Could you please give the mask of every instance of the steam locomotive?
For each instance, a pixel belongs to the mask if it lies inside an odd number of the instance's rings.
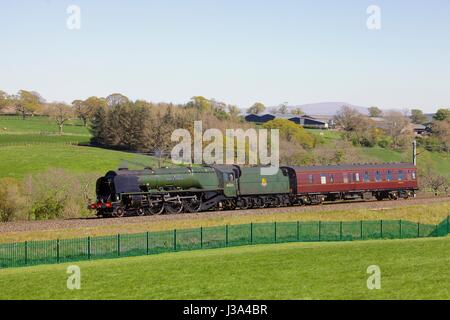
[[[98,216],[107,216],[122,217],[126,215],[146,215],[173,214],[185,212],[192,213],[204,211],[225,209],[229,210],[315,204],[320,204],[326,201],[351,200],[359,199],[364,200],[376,199],[380,201],[386,199],[392,200],[414,196],[418,188],[416,166],[411,163],[390,163],[386,164],[361,164],[314,166],[283,166],[273,175],[261,175],[261,167],[246,167],[235,165],[216,165],[208,166],[129,170],[125,168],[107,172],[105,176],[98,179],[96,185],[96,202],[89,205],[90,209],[95,210]]]

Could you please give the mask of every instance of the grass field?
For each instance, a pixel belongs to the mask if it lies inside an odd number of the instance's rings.
[[[30,134],[58,133],[59,131],[58,127],[56,123],[47,117],[38,116],[32,117],[28,117],[24,120],[21,119],[21,117],[9,116],[0,116],[0,133]],[[77,120],[73,120],[66,123],[64,127],[64,133],[71,134],[90,136],[88,129],[83,125],[81,121]]]
[[[84,262],[76,263],[81,269],[81,290],[67,290],[66,285],[68,264],[0,270],[0,288],[9,288],[0,292],[0,299],[450,299],[450,287],[448,283],[450,276],[450,256],[444,253],[450,251],[450,237],[427,239],[368,241],[337,243],[301,243],[253,246],[163,254],[151,256]],[[368,290],[366,283],[368,276],[366,270],[369,265],[378,265],[381,270],[381,290]]]
[[[121,224],[115,224],[90,227],[80,227],[74,228],[10,232],[0,232],[0,243],[8,243],[35,240],[42,240],[63,239],[92,236],[138,233],[150,231],[162,231],[167,230],[217,226],[254,223],[304,221],[337,221],[380,220],[406,220],[428,224],[438,224],[450,214],[450,202],[446,202],[424,205],[407,205],[395,208],[373,209],[366,208],[339,210],[333,209],[321,211],[307,211],[283,213],[266,213],[262,214],[258,211],[243,214],[238,211],[231,215],[205,215],[199,214],[187,217],[180,216],[174,219],[149,220],[131,223],[125,218],[120,220]],[[389,201],[385,205],[389,207]]]
[[[73,172],[77,172],[81,173],[92,172],[103,174],[107,171],[116,169],[122,164],[126,164],[131,168],[134,166],[132,162],[149,166],[153,166],[157,165],[157,160],[151,157],[116,151],[97,148],[52,144],[46,145],[10,146],[1,146],[0,177],[11,177],[20,179],[29,174],[44,171],[49,168],[61,168]],[[130,161],[126,163],[123,161]]]

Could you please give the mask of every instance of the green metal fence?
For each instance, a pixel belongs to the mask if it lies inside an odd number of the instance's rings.
[[[212,227],[131,234],[120,234],[111,236],[91,237],[84,238],[40,241],[33,241],[18,243],[0,244],[0,268],[27,266],[109,258],[136,256],[169,252],[259,244],[297,242],[344,241],[378,239],[399,239],[446,236],[450,233],[450,216],[438,225],[424,224],[401,220],[355,221],[335,222],[312,221],[304,222],[288,222],[256,223]]]

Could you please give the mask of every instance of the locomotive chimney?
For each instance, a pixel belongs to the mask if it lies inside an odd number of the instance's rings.
[[[413,142],[413,149],[412,151],[413,163],[415,167],[417,164],[417,143],[415,139]]]

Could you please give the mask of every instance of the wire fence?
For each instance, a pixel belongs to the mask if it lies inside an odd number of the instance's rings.
[[[447,236],[450,232],[450,216],[439,224],[424,224],[401,220],[356,221],[334,222],[313,221],[309,222],[280,222],[217,226],[213,227],[141,233],[137,234],[120,234],[109,236],[91,237],[72,239],[62,239],[42,241],[31,241],[18,243],[0,244],[0,268],[28,266],[110,258],[137,256],[170,252],[261,244],[297,242],[343,241],[379,239],[403,239]]]

